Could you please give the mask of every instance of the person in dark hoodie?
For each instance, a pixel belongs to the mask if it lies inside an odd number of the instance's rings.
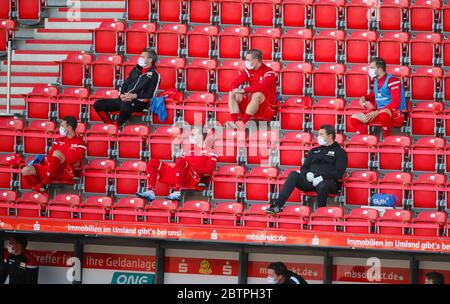
[[[285,203],[290,196],[295,187],[305,192],[316,191],[318,196],[318,203],[319,207],[326,206],[329,194],[334,194],[338,192],[339,188],[339,184],[346,170],[348,160],[346,151],[335,141],[335,129],[330,125],[324,125],[320,127],[318,139],[319,146],[314,148],[309,151],[307,156],[300,171],[291,172],[288,176],[280,192],[278,199],[270,207],[266,209],[266,213],[274,214],[281,211]]]
[[[145,48],[142,53],[135,68],[130,73],[120,88],[120,97],[116,99],[105,99],[97,100],[93,105],[95,110],[103,121],[110,124],[114,123],[118,126],[122,125],[131,117],[132,113],[141,112],[149,107],[149,100],[156,96],[160,80],[160,76],[156,70],[157,53],[153,49]],[[112,121],[109,112],[119,111],[119,116],[116,122]]]
[[[274,262],[269,264],[267,272],[268,272],[267,282],[270,284],[308,284],[306,280],[301,276],[293,272],[288,270],[285,264],[281,262]]]

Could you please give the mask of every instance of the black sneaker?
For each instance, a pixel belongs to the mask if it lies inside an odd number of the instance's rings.
[[[274,214],[278,213],[282,211],[282,208],[276,205],[271,205],[270,207],[265,210],[268,214]]]

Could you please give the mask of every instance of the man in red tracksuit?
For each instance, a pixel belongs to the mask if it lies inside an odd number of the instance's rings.
[[[71,116],[66,116],[61,121],[59,130],[61,136],[54,141],[50,150],[42,163],[27,166],[22,169],[22,174],[27,184],[35,191],[41,192],[45,191],[45,186],[55,180],[61,180],[70,182],[73,181],[74,175],[74,170],[80,168],[82,162],[87,148],[85,143],[80,137],[76,136],[77,120]]]
[[[189,143],[184,145],[184,152],[182,156],[177,158],[174,163],[166,163],[156,159],[150,160],[147,165],[148,187],[148,191],[136,194],[139,196],[152,202],[156,197],[153,190],[156,184],[159,175],[159,182],[172,186],[174,191],[166,198],[172,200],[182,200],[181,188],[187,189],[196,187],[202,180],[205,176],[211,176],[215,169],[217,160],[217,156],[208,143],[204,142],[204,135],[198,129],[194,129],[189,139]]]
[[[360,134],[368,134],[367,124],[381,125],[383,136],[386,137],[391,135],[391,128],[402,125],[404,118],[401,111],[406,109],[406,102],[401,80],[386,72],[386,62],[381,58],[376,57],[370,60],[369,71],[369,76],[374,79],[374,88],[367,96],[361,97],[360,104],[364,111],[363,113],[359,113],[352,115],[350,122],[351,126]]]
[[[274,113],[271,107],[276,105],[276,75],[274,71],[262,62],[262,51],[255,49],[247,51],[245,64],[247,68],[242,71],[236,80],[232,84],[233,89],[229,95],[229,110],[233,121],[229,125],[234,128],[242,127],[254,116],[262,117],[267,120],[272,120]],[[238,89],[244,82],[248,82],[249,86],[243,89]]]

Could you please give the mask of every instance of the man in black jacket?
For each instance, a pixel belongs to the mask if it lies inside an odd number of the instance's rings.
[[[288,270],[285,264],[281,262],[275,262],[268,265],[268,275],[267,280],[269,284],[308,284],[306,280],[301,276],[293,272]]]
[[[266,209],[266,213],[274,214],[281,211],[286,201],[290,196],[295,187],[305,192],[312,191],[316,191],[318,196],[318,203],[319,207],[326,206],[329,194],[335,194],[338,190],[338,183],[342,178],[346,170],[348,161],[346,152],[335,140],[335,131],[333,127],[329,125],[324,125],[320,127],[318,139],[319,147],[314,148],[309,151],[307,156],[300,171],[291,172],[288,176],[280,192],[279,197],[276,202]]]
[[[9,276],[9,284],[38,284],[38,272],[39,270],[36,259],[26,249],[28,243],[26,238],[21,235],[16,235],[9,240],[8,249],[8,253],[5,259],[0,265],[0,285],[4,283]]]
[[[160,80],[160,76],[156,70],[157,53],[152,49],[146,48],[143,51],[138,61],[138,65],[132,70],[120,88],[120,97],[116,99],[106,99],[98,100],[93,104],[94,108],[98,114],[105,123],[113,123],[109,115],[109,112],[120,111],[118,119],[115,123],[120,126],[130,118],[133,112],[140,112],[149,107],[149,102],[147,101],[156,96]]]

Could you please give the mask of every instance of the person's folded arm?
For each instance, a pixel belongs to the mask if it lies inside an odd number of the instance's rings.
[[[259,82],[251,86],[244,88],[244,92],[247,93],[264,92],[273,85],[276,81],[275,72],[271,71],[269,71],[265,73],[263,77],[263,80],[260,84]]]
[[[244,71],[241,71],[238,77],[232,82],[231,86],[232,90],[235,89],[240,88],[238,87],[244,83],[244,82],[248,81],[249,77],[249,72],[246,70],[242,70]]]

